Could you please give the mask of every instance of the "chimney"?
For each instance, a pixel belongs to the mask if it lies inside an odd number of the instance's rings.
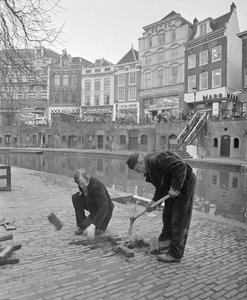
[[[235,8],[236,10],[236,6],[234,2],[233,1],[230,7],[230,12],[232,12]]]
[[[198,19],[196,18],[194,18],[193,23],[194,26],[197,22],[198,24]]]

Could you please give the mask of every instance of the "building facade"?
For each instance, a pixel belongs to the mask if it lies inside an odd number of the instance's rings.
[[[30,49],[23,49],[17,50],[21,58],[13,58],[12,64],[7,66],[7,70],[3,65],[1,68],[0,91],[1,103],[1,111],[14,112],[18,114],[18,120],[25,122],[34,116],[37,115],[47,116],[47,112],[49,93],[49,75],[48,66],[58,59],[60,55],[54,51],[41,46]]]
[[[95,63],[89,65],[84,69],[82,71],[82,87],[81,116],[82,120],[89,121],[103,121],[112,120],[114,116],[114,64],[110,62],[103,58],[104,59],[96,59]]]
[[[76,117],[80,117],[81,96],[81,92],[82,88],[81,84],[82,70],[92,63],[80,57],[72,57],[64,50],[62,54],[57,61],[49,66],[49,97],[48,118],[51,123],[58,122],[63,118]]]
[[[209,18],[199,21],[196,18],[193,23],[193,33],[189,41],[185,45],[185,83],[186,81],[184,100],[189,110],[203,110],[208,109],[216,117],[228,117],[230,113],[236,118],[240,110],[240,99],[237,92],[241,87],[241,56],[242,52],[241,47],[241,40],[236,36],[239,32],[239,27],[235,4],[233,2],[229,12],[215,19]]]
[[[140,81],[140,64],[138,56],[138,51],[134,50],[133,46],[115,66],[114,71],[114,88],[115,110],[116,117],[120,122],[129,123],[139,123],[140,115],[140,103],[139,99]]]
[[[244,114],[247,115],[247,29],[246,31],[239,33],[238,36],[242,41],[242,88],[241,95],[242,109]]]
[[[187,42],[192,32],[192,24],[186,20],[178,13],[173,11],[161,20],[152,24],[143,27],[144,31],[143,35],[139,40],[139,57],[141,64],[141,88],[140,92],[141,110],[143,116],[148,116],[152,118],[163,112],[167,114],[177,114],[179,110],[184,108],[184,103],[183,99],[185,83],[184,80],[184,70],[185,66],[184,43]]]

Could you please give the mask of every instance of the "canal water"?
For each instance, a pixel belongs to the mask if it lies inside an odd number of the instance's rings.
[[[40,171],[64,175],[73,178],[75,170],[83,167],[87,169],[91,175],[99,179],[108,187],[121,191],[138,195],[151,199],[154,192],[154,188],[150,183],[146,183],[143,176],[129,169],[126,164],[126,158],[103,156],[98,157],[87,154],[57,154],[53,153],[47,154],[42,154],[2,153],[0,157],[0,164],[7,164],[15,166]],[[223,216],[223,217],[237,220],[246,223],[247,221],[247,173],[242,173],[235,170],[227,169],[222,166],[205,168],[201,166],[197,167],[195,162],[192,166],[197,178],[197,183],[194,209],[200,211],[210,214]]]

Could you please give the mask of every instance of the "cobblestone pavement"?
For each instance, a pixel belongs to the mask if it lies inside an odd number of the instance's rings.
[[[12,256],[21,259],[18,264],[0,266],[0,299],[23,300],[54,300],[73,299],[98,300],[105,299],[109,300],[156,299],[182,300],[193,299],[212,299],[216,300],[231,299],[247,299],[247,248],[246,244],[247,236],[247,224],[208,215],[194,211],[193,218],[185,255],[180,264],[166,264],[158,262],[155,255],[149,255],[148,247],[134,248],[135,256],[131,259],[115,252],[112,244],[101,237],[96,238],[97,243],[87,246],[79,244],[83,237],[73,235],[76,228],[74,212],[71,200],[71,194],[75,192],[77,188],[72,178],[12,167],[12,192],[0,192],[0,219],[16,220],[17,230],[6,232],[4,228],[0,225],[0,234],[7,233],[13,233],[13,241],[22,243],[22,248],[14,252]],[[104,236],[120,236],[124,242],[128,238],[129,219],[134,206],[115,203],[114,216]],[[161,210],[144,215],[135,221],[132,236],[138,235],[149,239],[159,234],[161,227]],[[54,227],[48,222],[47,215],[53,211],[64,223],[64,227],[59,231],[55,231]],[[12,241],[5,241],[0,243],[2,249]],[[110,190],[114,198],[117,194]],[[137,213],[144,208],[138,207]]]

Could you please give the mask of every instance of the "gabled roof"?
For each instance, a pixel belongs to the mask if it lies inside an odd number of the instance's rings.
[[[109,66],[113,66],[114,64],[104,58],[102,59],[97,59],[96,58],[95,63],[92,64],[92,63],[86,67],[91,68],[99,67]]]
[[[165,21],[174,16],[179,16],[182,23],[181,25],[187,24],[191,26],[193,24],[184,18],[178,13],[174,11],[173,11],[171,12],[159,21],[148,25],[143,27],[144,30],[148,29],[149,27],[159,23],[163,21]]]
[[[161,19],[161,21],[162,21],[171,17],[175,15],[176,15],[178,14],[174,11],[173,11],[168,14],[168,15]]]
[[[117,65],[120,64],[125,64],[134,62],[138,61],[139,57],[139,52],[132,47],[120,60],[117,64]]]
[[[228,23],[232,14],[232,11],[229,12],[215,19],[209,18],[207,19],[212,19],[214,22],[215,23],[214,26],[211,26],[212,30],[215,31],[221,29],[225,27],[225,23]],[[189,41],[193,40],[196,34],[197,30],[197,28],[198,24],[195,24],[193,30],[193,32],[190,38],[189,37]]]

